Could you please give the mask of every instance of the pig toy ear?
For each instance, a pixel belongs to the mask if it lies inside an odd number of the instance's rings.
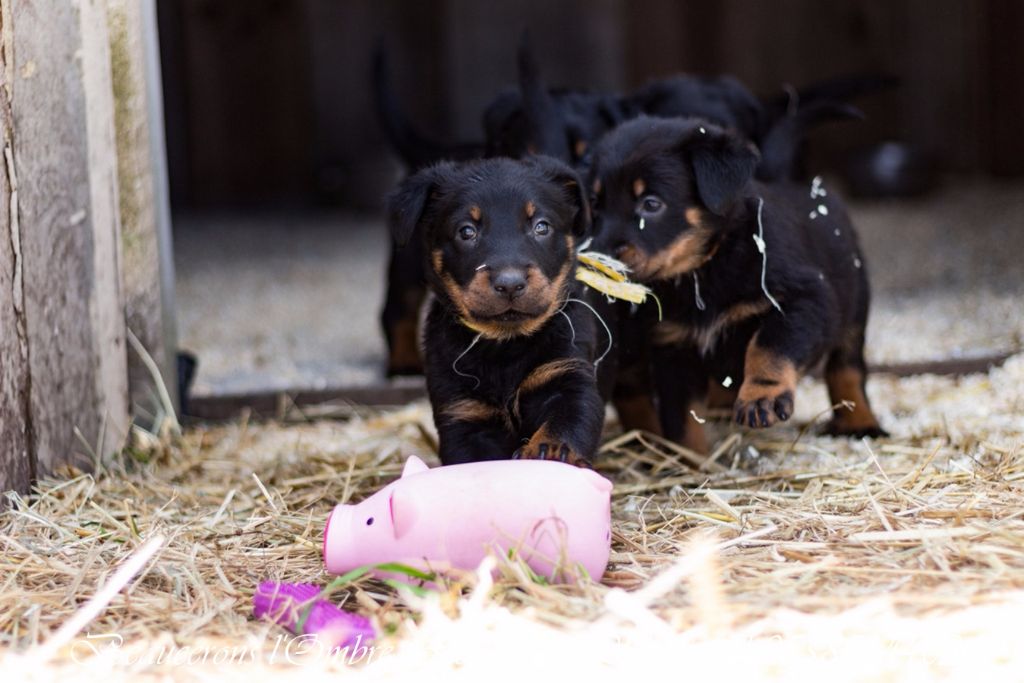
[[[392,491],[389,501],[389,505],[393,531],[395,540],[401,539],[414,525],[418,516],[414,503],[409,499],[408,495],[404,495],[401,490]]]
[[[401,476],[403,478],[407,476],[416,474],[430,470],[424,461],[415,455],[410,455],[404,466]]]

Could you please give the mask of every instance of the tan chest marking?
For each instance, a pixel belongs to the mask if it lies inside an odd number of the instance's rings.
[[[748,319],[762,315],[770,309],[770,303],[766,301],[739,303],[718,315],[708,325],[701,327],[692,327],[671,321],[663,321],[656,324],[652,332],[652,342],[659,346],[689,344],[695,345],[703,355],[710,353],[715,347],[721,335],[728,329]]]

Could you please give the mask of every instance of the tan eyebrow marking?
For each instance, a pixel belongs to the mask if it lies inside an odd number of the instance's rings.
[[[533,201],[527,201],[525,207],[526,216],[532,219],[536,212],[536,206]]]
[[[482,212],[479,206],[474,205],[469,208],[469,213],[471,217],[474,221],[480,221],[482,216]]]
[[[635,197],[639,197],[645,192],[646,186],[643,180],[638,178],[633,183],[633,189]]]
[[[602,184],[600,179],[595,179],[593,186],[593,193],[598,196],[602,190]]]

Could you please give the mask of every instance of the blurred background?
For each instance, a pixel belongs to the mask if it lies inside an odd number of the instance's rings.
[[[384,295],[388,240],[382,214],[383,198],[404,173],[376,119],[371,91],[371,59],[379,39],[390,55],[391,79],[406,111],[422,130],[450,143],[482,141],[481,111],[502,88],[516,83],[515,54],[522,30],[529,29],[547,84],[626,92],[653,78],[678,73],[733,74],[758,95],[772,96],[812,82],[849,74],[889,74],[902,84],[856,101],[868,119],[824,126],[811,136],[808,168],[849,199],[877,294],[867,356],[877,364],[997,355],[1020,349],[1024,332],[1024,283],[1017,260],[1024,242],[1024,136],[1017,130],[1024,117],[1024,4],[1015,0],[725,0],[692,2],[664,0],[418,0],[158,0],[181,343],[200,358],[195,393],[202,395],[373,385],[383,382],[384,344],[377,320]],[[864,169],[890,166],[909,181],[898,187],[872,184]]]

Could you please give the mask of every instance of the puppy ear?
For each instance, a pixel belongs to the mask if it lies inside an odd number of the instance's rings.
[[[582,237],[590,232],[592,219],[589,201],[582,181],[576,171],[562,161],[551,157],[540,155],[525,158],[524,163],[540,169],[548,179],[561,187],[567,199],[571,202],[575,209],[573,220],[573,234],[577,237]]]
[[[451,173],[453,165],[448,162],[423,169],[405,179],[394,192],[389,195],[388,200],[389,225],[394,241],[400,246],[407,244],[424,215],[434,194],[445,177]]]
[[[705,124],[688,134],[681,146],[692,167],[700,199],[711,212],[718,215],[724,215],[751,179],[759,160],[759,155],[751,144],[739,137],[709,124]]]

